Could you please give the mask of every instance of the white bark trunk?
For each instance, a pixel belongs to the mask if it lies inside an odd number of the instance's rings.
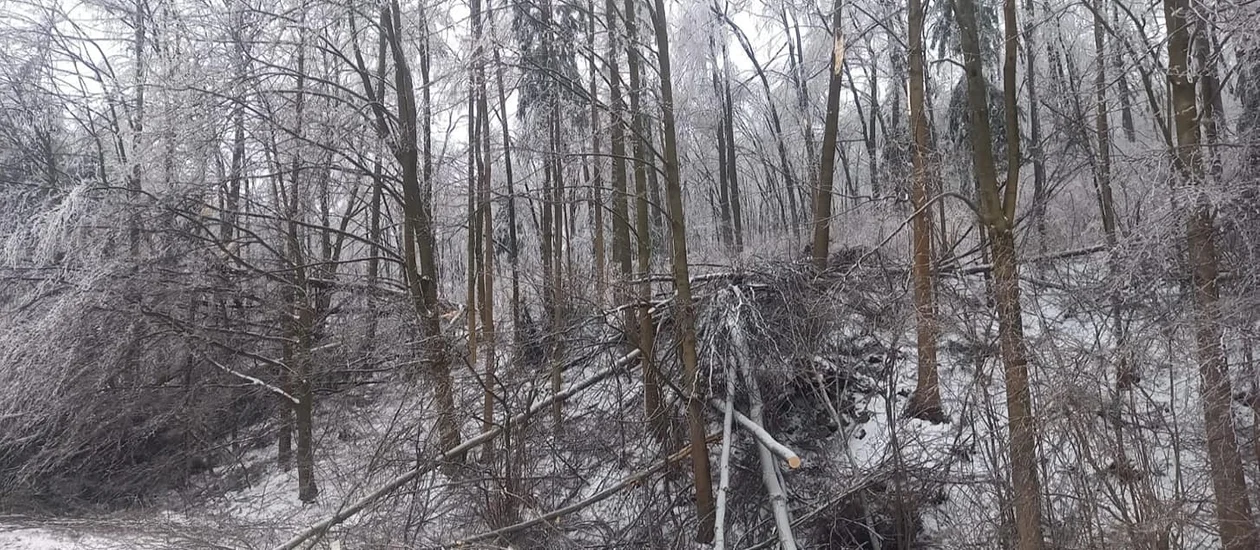
[[[716,518],[714,548],[718,550],[725,550],[725,533],[726,497],[730,490],[729,462],[731,453],[734,410],[734,399],[736,378],[734,369],[728,365],[726,372],[726,384],[727,392],[722,432],[723,444],[720,456],[719,469],[719,484],[716,503]]]
[[[761,466],[762,479],[767,491],[780,545],[783,550],[797,550],[791,527],[791,522],[786,503],[786,496],[779,478],[778,470],[769,448],[762,444],[758,449]],[[740,323],[738,312],[744,302],[742,294],[736,287],[732,288],[738,303],[736,312],[728,315],[727,321],[732,343],[735,353],[735,362],[745,380],[748,389],[751,421],[759,430],[762,419],[763,401],[749,362],[749,351],[743,328]],[[795,459],[799,466],[799,458]]]

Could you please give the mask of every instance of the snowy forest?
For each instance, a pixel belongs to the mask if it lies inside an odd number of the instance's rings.
[[[1228,0],[0,0],[0,548],[34,549],[508,549],[659,548],[663,549],[1260,549],[1260,32],[1260,4]]]

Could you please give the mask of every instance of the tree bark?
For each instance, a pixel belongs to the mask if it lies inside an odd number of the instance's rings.
[[[1037,424],[1033,413],[1020,300],[1018,267],[1015,246],[1014,225],[1020,161],[1015,67],[1018,42],[1014,0],[1005,0],[1003,4],[1005,39],[1003,82],[1007,139],[1007,176],[1004,190],[999,188],[992,145],[987,102],[987,85],[983,74],[974,0],[957,0],[955,14],[959,25],[966,75],[973,158],[981,202],[980,208],[983,223],[987,230],[993,265],[993,290],[999,324],[999,348],[1004,368],[1007,410],[1009,422],[1011,475],[1018,546],[1022,550],[1040,550],[1044,545],[1041,517],[1041,494],[1037,456]]]
[[[695,324],[695,308],[690,289],[685,213],[683,205],[671,73],[670,52],[664,0],[655,0],[653,15],[660,81],[668,211],[671,229],[674,280],[676,293],[677,325],[680,331],[681,341],[680,353],[686,378],[683,386],[687,393],[688,425],[698,522],[697,542],[707,543],[712,541],[714,534],[714,498],[706,437],[702,388],[698,363]]]
[[[401,185],[403,189],[405,260],[408,286],[416,313],[420,317],[424,330],[424,353],[428,369],[434,380],[434,393],[438,415],[436,426],[441,449],[453,449],[459,446],[461,438],[455,412],[453,379],[451,374],[449,353],[442,335],[437,293],[437,278],[430,194],[432,189],[426,184],[422,189],[417,146],[417,113],[414,88],[407,55],[403,46],[401,34],[402,20],[398,0],[392,0],[386,9],[384,31],[387,35],[395,67],[395,86],[397,95],[398,125],[394,154],[402,168]],[[420,67],[425,104],[419,125],[424,129],[423,175],[425,183],[430,181],[432,173],[430,128],[431,124],[431,102],[429,98],[428,32],[425,11],[420,9],[421,37]]]
[[[1179,176],[1197,192],[1187,222],[1187,244],[1190,256],[1195,307],[1194,330],[1200,373],[1203,412],[1206,432],[1210,474],[1215,496],[1216,513],[1223,547],[1227,550],[1253,549],[1257,547],[1257,536],[1232,418],[1232,392],[1221,338],[1217,253],[1215,239],[1214,214],[1208,199],[1204,179],[1197,100],[1189,66],[1190,44],[1187,16],[1190,11],[1189,0],[1165,0],[1164,5],[1169,59],[1168,78],[1177,142],[1174,157]],[[1210,104],[1211,98],[1202,98]]]
[[[623,0],[626,28],[626,50],[629,72],[629,94],[632,131],[632,158],[636,200],[635,219],[635,230],[638,239],[637,258],[638,277],[643,280],[638,287],[638,342],[644,389],[645,418],[662,451],[677,446],[665,404],[660,376],[655,364],[655,331],[650,304],[652,297],[651,268],[653,243],[649,211],[653,205],[649,193],[648,172],[656,173],[650,163],[648,153],[653,148],[648,144],[650,120],[642,108],[642,91],[640,53],[637,43],[639,35],[635,0]]]
[[[829,75],[829,83],[820,166],[819,186],[815,192],[813,215],[813,238],[811,248],[813,265],[820,270],[826,269],[827,265],[830,240],[830,220],[832,213],[832,198],[837,141],[840,96],[842,92],[842,77],[845,49],[841,13],[842,0],[835,0],[833,4],[832,17],[833,49]]]
[[[918,355],[916,388],[907,409],[907,415],[937,423],[947,421],[941,402],[937,358],[937,328],[932,268],[932,231],[931,210],[928,202],[929,172],[935,165],[930,158],[931,152],[928,140],[928,121],[925,109],[924,58],[923,42],[924,12],[921,0],[909,0],[908,9],[909,47],[909,98],[913,164],[911,201],[914,211],[912,225],[912,265],[916,314]]]

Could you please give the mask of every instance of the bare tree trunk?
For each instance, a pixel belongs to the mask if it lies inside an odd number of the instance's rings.
[[[719,27],[715,24],[709,38],[709,48],[710,74],[714,93],[718,101],[718,122],[716,130],[718,158],[717,201],[715,216],[718,220],[718,233],[723,252],[730,253],[734,247],[734,235],[731,214],[728,182],[730,176],[728,172],[728,148],[726,138],[726,126],[729,109],[724,97],[721,74],[718,68],[719,62],[715,43],[716,39],[713,35]]]
[[[1127,77],[1128,69],[1125,64],[1125,57],[1113,53],[1111,60],[1116,70],[1119,95],[1121,106],[1121,115],[1122,127],[1126,140],[1132,144],[1136,139],[1130,86]],[[1118,26],[1119,18],[1119,4],[1115,3],[1113,7],[1112,15],[1113,29]]]
[[[475,70],[470,72],[470,87],[467,104],[468,126],[466,213],[467,227],[466,242],[465,313],[467,348],[467,361],[470,368],[476,369],[478,357],[478,288],[481,277],[480,270],[481,255],[480,240],[480,212],[478,205],[480,155],[480,131],[482,126],[476,104],[475,79]],[[481,7],[477,3],[473,5],[479,13]],[[479,14],[474,14],[474,21],[479,18]]]
[[[492,49],[496,71],[496,79],[499,111],[502,131],[504,162],[504,172],[507,189],[508,241],[507,245],[511,264],[511,301],[514,341],[519,344],[521,318],[520,311],[520,289],[519,248],[515,202],[515,187],[511,154],[512,146],[508,124],[504,80],[504,65],[497,47]],[[494,11],[487,0],[487,11],[491,14],[489,20],[492,35],[494,32]],[[602,206],[598,183],[595,190],[597,205]],[[602,222],[597,222],[598,228],[597,235],[602,236]],[[602,258],[602,247],[597,253],[598,258]],[[602,243],[602,237],[597,242]]]
[[[790,221],[793,232],[799,231],[799,208],[797,204],[798,183],[788,156],[782,122],[766,72],[755,52],[753,45],[741,28],[735,24],[715,0],[713,8],[734,32],[741,47],[751,63],[767,99],[768,111],[779,160],[779,171],[784,182],[782,189],[787,196]],[[724,110],[726,155],[730,202],[732,215],[734,242],[737,251],[741,251],[743,246],[742,223],[742,213],[739,208],[738,187],[735,166],[736,162],[733,129],[734,107],[731,100],[730,81],[733,77],[730,70],[730,62],[726,41],[723,37],[721,43],[724,83],[720,91]]]
[[[1025,0],[1024,5],[1025,16],[1024,33],[1024,45],[1026,66],[1025,75],[1028,94],[1029,138],[1029,147],[1033,168],[1033,194],[1032,215],[1038,238],[1038,244],[1044,254],[1046,245],[1046,210],[1049,197],[1047,195],[1045,157],[1041,128],[1039,91],[1037,82],[1036,47],[1036,29],[1033,24],[1035,16],[1034,0]]]
[[[298,497],[301,502],[312,502],[319,495],[314,476],[313,405],[314,395],[312,390],[310,361],[311,335],[314,322],[312,309],[305,289],[299,289],[297,304],[295,364],[295,396],[298,402],[293,406],[296,432],[296,450],[298,481]]]
[[[629,38],[619,32],[613,32],[610,39],[607,64],[611,111],[610,115],[612,162],[612,200],[613,204],[612,235],[612,255],[620,276],[616,284],[616,302],[627,303],[634,293],[627,287],[633,271],[632,257],[630,250],[630,233],[626,168],[626,113],[625,102],[621,92],[621,69],[619,62],[620,41]],[[626,308],[623,321],[624,330],[630,335],[634,332],[635,323],[633,310]],[[611,27],[617,18],[616,0],[605,0],[606,16]]]
[[[481,231],[480,286],[478,290],[483,340],[486,346],[483,386],[483,432],[489,432],[494,426],[494,406],[497,383],[496,372],[496,341],[494,315],[494,259],[495,255],[491,187],[492,176],[490,127],[485,66],[486,62],[484,36],[485,19],[490,17],[488,0],[486,13],[481,10],[480,0],[473,0],[472,7],[475,47],[474,89],[476,109],[480,126],[480,142],[470,143],[470,147],[480,147],[480,161],[478,167],[478,208],[477,217],[480,221],[480,227],[470,226],[470,231]],[[489,461],[492,457],[493,444],[486,444],[483,460]]]
[[[916,311],[918,352],[917,385],[907,409],[907,415],[937,423],[947,421],[941,402],[937,358],[937,328],[932,267],[932,231],[931,210],[928,202],[929,172],[935,165],[930,158],[931,152],[928,140],[928,122],[925,110],[924,59],[923,42],[924,14],[921,0],[909,0],[908,10],[909,44],[909,97],[913,167],[911,201],[914,210],[912,226],[914,296]]]
[[[728,203],[732,218],[735,250],[737,254],[743,251],[744,235],[734,132],[734,108],[731,90],[731,81],[733,77],[728,49],[724,40],[721,45],[723,69],[723,104],[726,110],[724,118],[725,126],[725,144],[727,148],[726,156],[728,180]],[[786,191],[795,211],[795,203],[794,196],[797,185],[791,166],[787,159],[777,109],[771,100],[771,115],[776,134],[785,181],[788,183]]]
[[[789,60],[791,64],[791,71],[792,81],[796,92],[798,113],[804,128],[805,149],[808,179],[808,193],[814,193],[818,184],[819,170],[816,145],[810,108],[808,84],[808,77],[801,62],[804,53],[799,24],[789,24],[787,7],[785,3],[784,9],[780,13],[785,35],[789,36]],[[794,227],[793,236],[799,236],[799,229]]]
[[[298,497],[303,502],[312,502],[319,493],[314,478],[313,419],[313,395],[310,378],[310,362],[311,334],[314,324],[306,257],[299,234],[301,212],[300,201],[303,185],[300,176],[303,172],[301,148],[293,156],[290,169],[291,187],[288,192],[286,208],[288,237],[287,247],[291,264],[293,293],[292,314],[289,320],[293,343],[291,371],[293,392],[297,402],[293,405],[294,423],[296,434],[296,459],[298,475]],[[304,134],[306,91],[306,66],[305,35],[299,45],[296,74],[295,115],[295,134],[301,139]]]
[[[1195,337],[1200,369],[1201,390],[1210,472],[1222,545],[1227,550],[1254,549],[1258,544],[1253,515],[1246,488],[1243,467],[1234,428],[1231,407],[1232,394],[1225,356],[1221,341],[1217,254],[1213,211],[1208,199],[1203,170],[1198,109],[1194,85],[1189,69],[1190,39],[1187,17],[1191,11],[1188,0],[1164,0],[1164,6],[1169,57],[1168,79],[1177,139],[1175,164],[1182,178],[1197,192],[1187,223],[1187,238],[1195,300]],[[1210,105],[1212,97],[1203,100]]]
[[[834,0],[832,14],[833,52],[830,67],[826,114],[821,154],[819,186],[814,197],[812,255],[813,265],[821,271],[827,267],[830,238],[830,221],[832,210],[832,198],[837,141],[840,95],[842,91],[842,76],[845,48],[841,12],[842,0]]]
[[[676,132],[669,43],[664,0],[655,0],[652,17],[655,31],[660,81],[668,209],[672,236],[673,269],[676,294],[677,324],[681,334],[680,352],[686,377],[683,386],[687,393],[688,428],[694,479],[698,526],[697,542],[710,543],[714,536],[714,499],[706,435],[702,389],[698,364],[695,324],[695,310],[690,287],[686,230]]]
[[[1005,39],[1003,82],[1007,139],[1007,173],[1005,189],[999,190],[988,117],[987,86],[982,70],[974,0],[957,0],[955,13],[960,29],[966,74],[973,157],[981,202],[981,214],[988,233],[993,265],[993,291],[998,314],[1000,354],[1004,365],[1007,410],[1009,421],[1011,473],[1018,547],[1022,550],[1040,550],[1044,545],[1041,517],[1041,494],[1037,456],[1037,424],[1032,410],[1026,349],[1023,331],[1014,230],[1019,168],[1020,168],[1016,70],[1018,40],[1014,0],[1005,0],[1003,4]]]
[[[604,229],[604,205],[601,168],[601,137],[603,130],[600,125],[598,83],[600,79],[597,70],[597,53],[595,49],[596,17],[594,0],[587,0],[587,10],[592,16],[588,18],[587,37],[588,62],[590,109],[590,127],[592,131],[592,154],[585,168],[590,172],[588,178],[590,189],[593,231],[594,266],[596,291],[596,303],[602,303],[606,298],[606,278],[607,274],[606,247]],[[615,122],[610,115],[610,123]]]
[[[652,206],[649,194],[648,174],[650,166],[648,153],[651,149],[649,129],[650,120],[642,107],[641,56],[637,43],[638,36],[637,13],[634,0],[624,0],[623,4],[627,38],[626,49],[629,71],[629,89],[633,167],[636,200],[635,229],[638,238],[637,265],[638,276],[643,280],[638,287],[638,341],[644,388],[645,418],[651,431],[664,452],[677,446],[663,396],[660,374],[655,363],[655,329],[650,308],[652,293],[651,273],[652,255],[652,239],[649,210]]]
[[[1096,109],[1095,114],[1096,120],[1095,129],[1097,138],[1095,183],[1099,201],[1104,232],[1108,246],[1114,248],[1118,242],[1117,231],[1117,218],[1111,183],[1111,139],[1106,89],[1108,83],[1106,69],[1106,52],[1102,0],[1095,0],[1094,14],[1094,37],[1095,53],[1098,60],[1098,68],[1095,77]],[[1116,359],[1116,391],[1125,391],[1138,382],[1137,374],[1125,351],[1126,340],[1119,295],[1113,292],[1110,297],[1112,313],[1112,330],[1115,340],[1115,346],[1119,353]],[[1120,460],[1125,461],[1122,433],[1120,441]]]
[[[431,102],[429,94],[428,24],[424,10],[420,10],[421,39],[420,65],[425,106],[418,125],[414,88],[407,56],[400,36],[402,22],[398,0],[393,0],[385,10],[384,25],[394,62],[399,124],[395,151],[395,155],[401,166],[405,224],[403,229],[407,248],[404,252],[408,284],[414,307],[425,329],[425,357],[428,369],[434,380],[434,392],[438,416],[436,425],[441,449],[452,449],[459,446],[461,438],[455,412],[453,379],[450,368],[450,356],[442,336],[437,294],[437,272],[435,260],[430,188],[421,186],[421,175],[417,169],[417,126],[424,127],[423,180],[430,181],[432,173],[430,128],[431,124]]]

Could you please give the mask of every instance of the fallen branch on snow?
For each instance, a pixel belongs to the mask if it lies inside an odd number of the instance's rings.
[[[763,446],[775,454],[783,458],[791,469],[797,469],[802,465],[802,461],[796,453],[786,446],[779,442],[763,428],[735,409],[733,413],[735,421],[746,430]],[[711,398],[710,405],[720,410],[725,410],[725,405],[723,401]]]
[[[725,527],[726,505],[727,496],[730,491],[730,470],[729,465],[733,441],[731,436],[734,412],[734,400],[736,381],[734,369],[727,368],[726,373],[726,399],[724,407],[722,438],[723,442],[719,462],[719,486],[717,495],[714,546],[715,550],[725,550],[726,546],[725,536],[726,532]]]
[[[763,483],[766,488],[776,526],[780,547],[784,550],[797,550],[791,527],[791,522],[787,507],[787,498],[777,469],[774,464],[768,447],[762,446],[758,449]],[[728,366],[728,370],[738,367],[748,389],[750,421],[759,428],[762,422],[763,400],[754,374],[749,364],[749,350],[742,326],[740,326],[737,307],[736,312],[727,316],[727,322],[736,357],[735,365]],[[742,307],[744,303],[743,295],[737,287],[732,287]],[[728,402],[728,413],[734,409]]]

